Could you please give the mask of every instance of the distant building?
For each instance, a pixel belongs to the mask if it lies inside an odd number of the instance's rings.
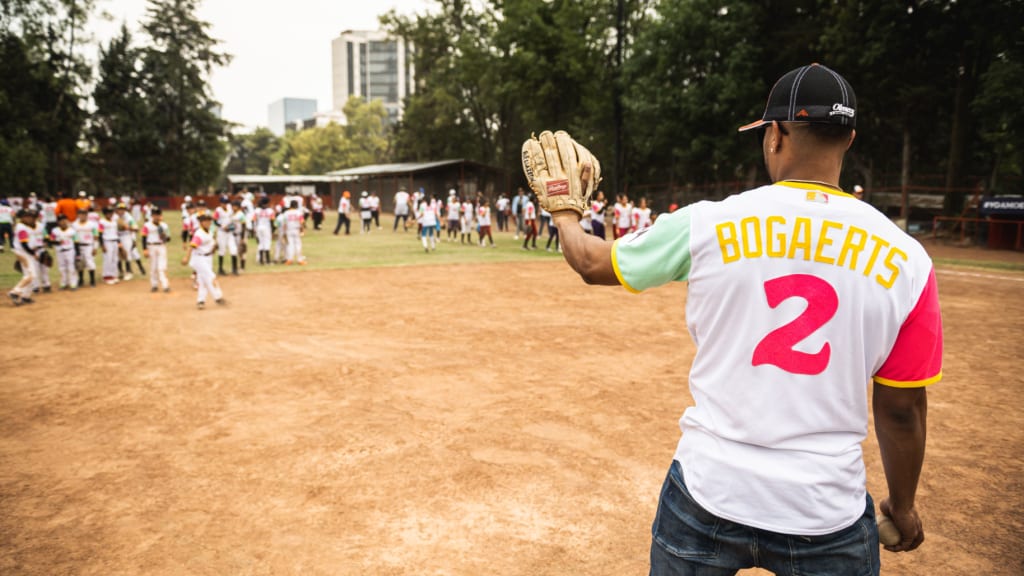
[[[286,129],[293,126],[295,122],[300,122],[315,116],[317,112],[317,101],[313,99],[293,98],[284,98],[274,102],[268,106],[268,128],[278,136],[285,135]]]
[[[389,121],[393,123],[401,119],[403,110],[403,99],[414,92],[415,74],[412,56],[412,47],[400,38],[392,38],[382,31],[357,31],[347,30],[332,41],[332,62],[333,110],[342,110],[350,96],[360,96],[368,101],[381,100],[388,112]]]

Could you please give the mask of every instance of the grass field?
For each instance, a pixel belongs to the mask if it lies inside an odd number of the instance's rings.
[[[446,231],[442,229],[442,239],[436,252],[425,254],[413,227],[407,232],[392,232],[393,221],[389,214],[381,218],[382,230],[372,230],[370,234],[359,234],[359,222],[354,222],[351,235],[333,236],[336,214],[330,212],[321,231],[314,231],[311,224],[303,240],[303,251],[309,263],[303,269],[320,270],[404,266],[431,264],[491,263],[553,259],[561,258],[558,253],[544,251],[548,235],[538,238],[538,251],[523,251],[521,241],[513,240],[513,234],[492,232],[497,246],[493,249],[445,242]],[[179,263],[183,253],[180,240],[180,212],[168,210],[164,219],[170,226],[172,239],[168,265],[169,277],[188,277],[192,269]],[[259,266],[254,239],[249,239],[247,273],[254,274],[287,272],[293,268],[281,265]],[[13,286],[21,276],[13,270],[14,258],[7,250],[0,258],[0,286]],[[51,282],[56,286],[60,277],[55,267],[51,272]],[[97,253],[97,275],[102,270],[102,254]]]

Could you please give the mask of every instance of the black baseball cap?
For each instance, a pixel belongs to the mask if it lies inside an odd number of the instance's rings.
[[[762,127],[774,121],[785,122],[806,122],[842,125],[854,128],[856,124],[856,97],[850,84],[840,75],[824,65],[814,63],[790,71],[781,77],[772,88],[762,119],[740,127],[740,132]]]

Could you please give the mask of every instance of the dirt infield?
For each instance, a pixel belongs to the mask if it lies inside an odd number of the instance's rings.
[[[175,280],[172,294],[150,295],[142,283],[53,295],[32,307],[0,310],[6,332],[0,400],[0,574],[398,574],[603,575],[646,574],[650,527],[659,487],[678,439],[677,419],[689,403],[685,376],[695,350],[683,323],[684,284],[632,296],[617,288],[588,288],[561,262],[540,262],[292,273],[223,280],[229,306],[196,312],[185,280]],[[930,389],[929,448],[918,500],[928,537],[922,549],[906,556],[882,552],[885,574],[1020,574],[1024,568],[1024,419],[1019,347],[1024,330],[1024,274],[943,268],[938,275],[946,330],[945,380]],[[871,492],[885,495],[874,433],[865,444]]]

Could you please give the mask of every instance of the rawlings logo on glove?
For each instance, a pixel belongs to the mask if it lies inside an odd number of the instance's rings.
[[[536,195],[541,207],[551,213],[564,210],[573,210],[581,216],[589,209],[589,198],[600,183],[600,163],[587,149],[575,141],[564,131],[551,132],[545,131],[538,136],[533,136],[524,142],[522,149],[522,160],[524,173],[530,187]],[[582,180],[586,167],[590,168],[589,177],[586,181]]]

